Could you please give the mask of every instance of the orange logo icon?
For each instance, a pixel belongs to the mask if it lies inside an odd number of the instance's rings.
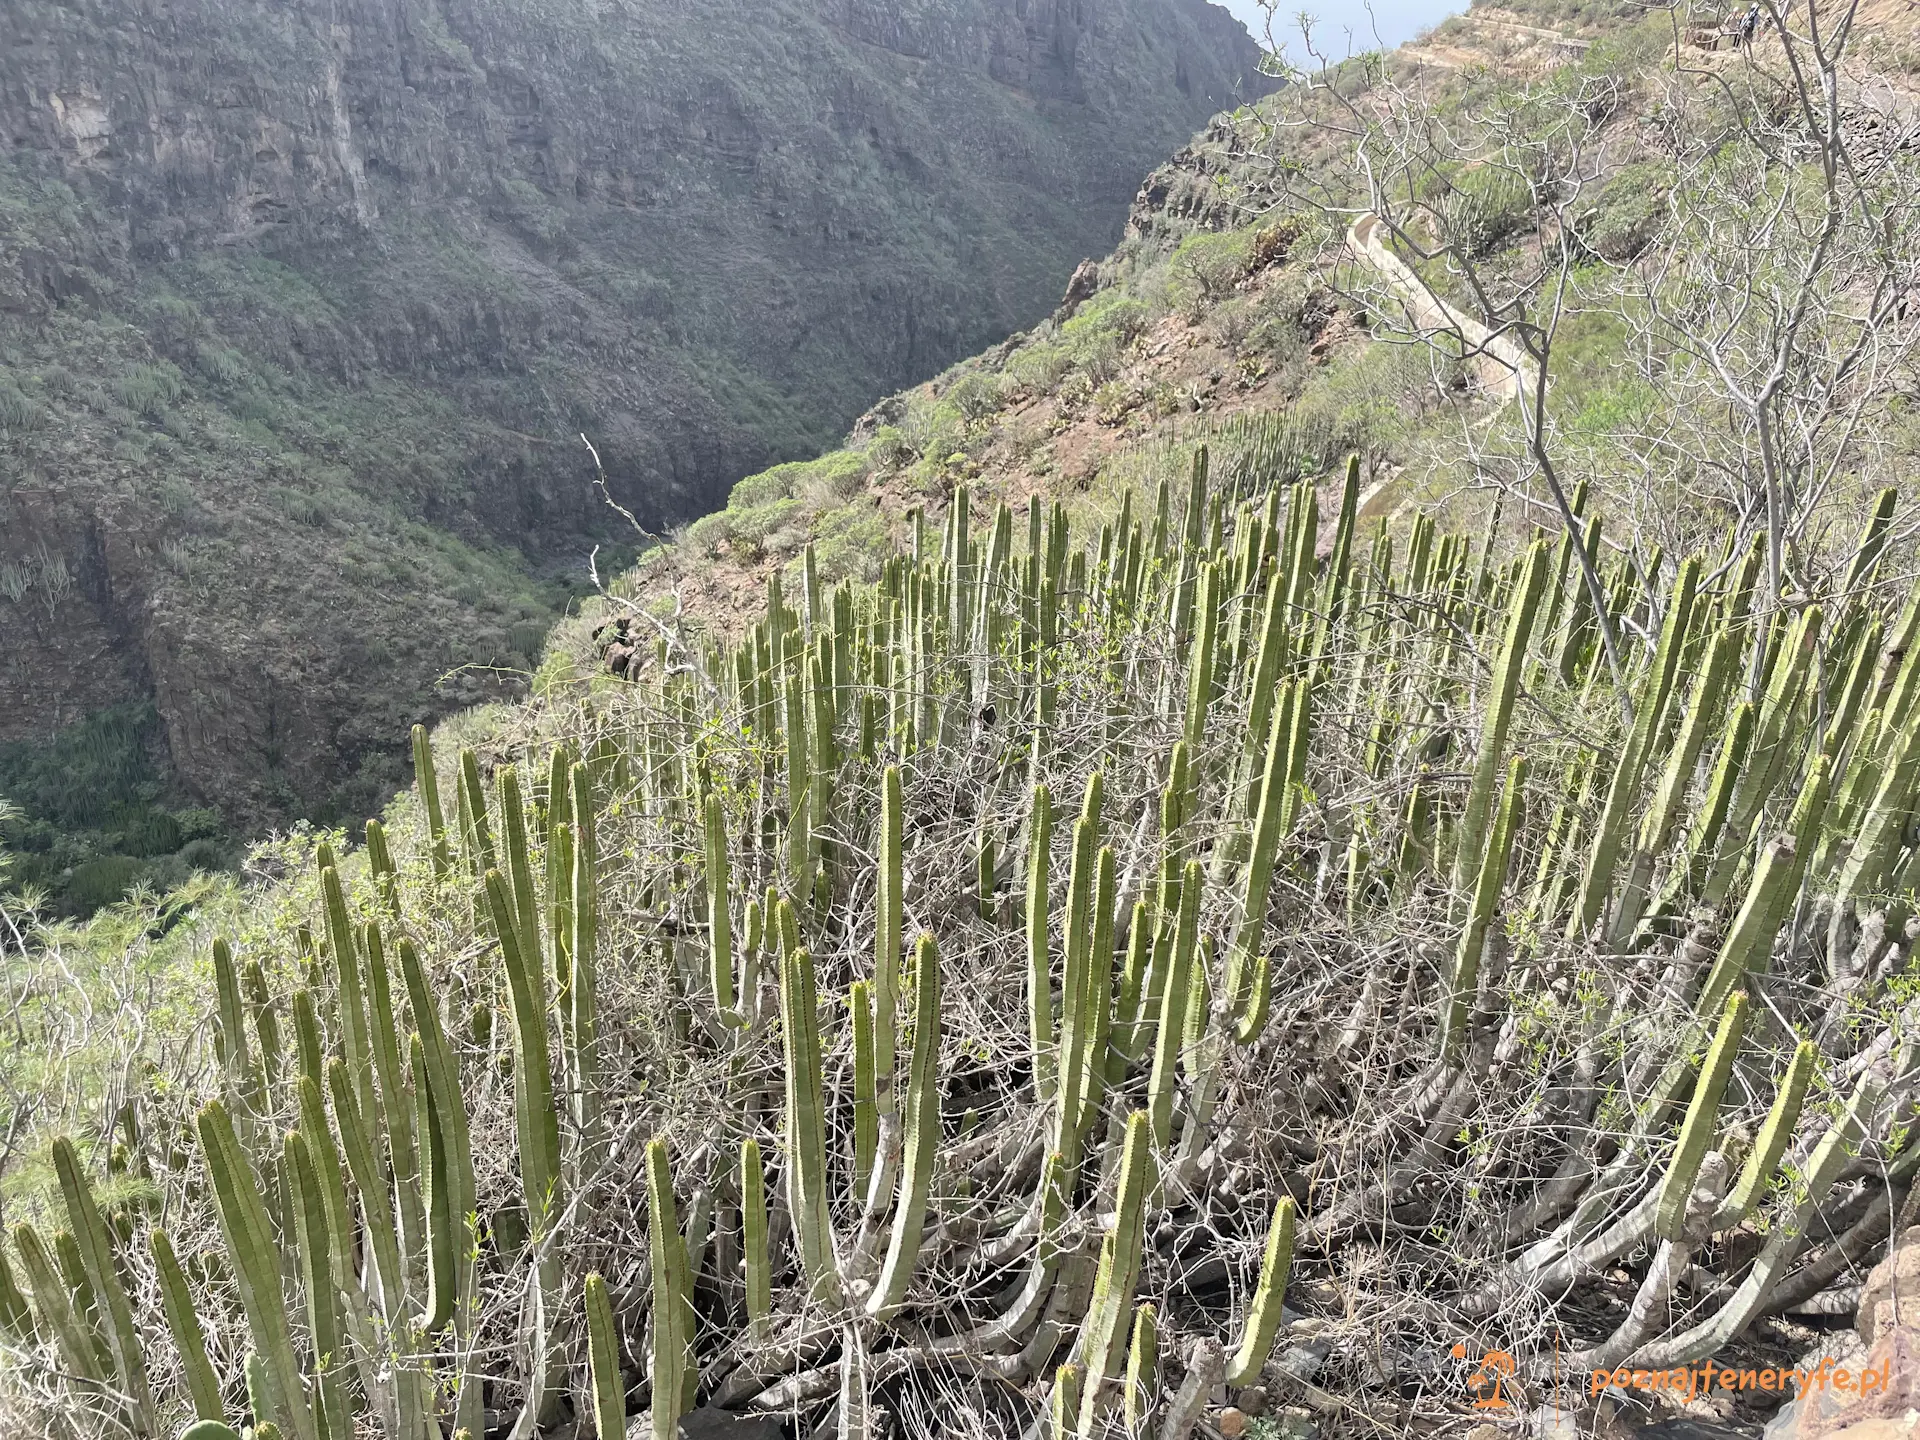
[[[1507,1409],[1510,1403],[1502,1394],[1503,1381],[1514,1374],[1517,1368],[1515,1359],[1510,1353],[1499,1350],[1486,1350],[1476,1369],[1467,1377],[1467,1386],[1475,1395],[1474,1408],[1491,1409]],[[1450,1350],[1455,1359],[1465,1359],[1469,1352],[1464,1342],[1456,1342]]]

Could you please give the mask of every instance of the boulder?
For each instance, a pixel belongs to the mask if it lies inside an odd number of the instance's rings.
[[[1856,1378],[1845,1391],[1832,1384],[1812,1384],[1767,1426],[1764,1440],[1882,1440],[1886,1436],[1915,1434],[1911,1427],[1920,1417],[1920,1327],[1883,1324],[1878,1328],[1876,1341],[1862,1356],[1841,1344],[1818,1346],[1803,1359],[1800,1368],[1815,1371],[1823,1358],[1847,1369],[1852,1376],[1878,1375],[1873,1388],[1863,1394]]]
[[[1857,1309],[1856,1327],[1863,1341],[1871,1347],[1882,1328],[1890,1324],[1920,1327],[1920,1225],[1905,1230],[1878,1265],[1872,1270],[1862,1288]]]

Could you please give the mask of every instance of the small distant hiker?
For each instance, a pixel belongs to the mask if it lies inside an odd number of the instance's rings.
[[[1743,49],[1750,46],[1757,28],[1760,16],[1760,5],[1757,0],[1752,0],[1742,20],[1740,30],[1740,42]]]

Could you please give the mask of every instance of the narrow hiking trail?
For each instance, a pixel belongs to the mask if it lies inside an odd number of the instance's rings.
[[[1380,273],[1406,305],[1409,319],[1423,340],[1449,334],[1456,338],[1481,387],[1496,401],[1495,412],[1532,391],[1538,371],[1523,349],[1511,339],[1497,334],[1441,299],[1412,268],[1390,251],[1380,233],[1381,217],[1370,211],[1354,222],[1347,235],[1348,247],[1356,259]],[[1396,507],[1391,501],[1397,475],[1389,475],[1373,484],[1361,500],[1361,514],[1367,518],[1385,517]]]
[[[1378,271],[1406,303],[1409,316],[1424,340],[1445,334],[1455,335],[1483,388],[1504,402],[1518,399],[1534,387],[1538,373],[1523,348],[1512,340],[1494,332],[1441,299],[1415,271],[1390,251],[1380,234],[1381,217],[1371,212],[1360,217],[1348,231],[1348,246],[1354,257]]]

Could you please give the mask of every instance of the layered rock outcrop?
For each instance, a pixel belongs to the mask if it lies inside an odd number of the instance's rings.
[[[31,740],[99,705],[151,694],[183,788],[247,826],[301,812],[353,814],[393,778],[406,723],[510,685],[594,542],[624,538],[594,485],[593,438],[612,493],[652,527],[692,517],[759,465],[831,446],[864,405],[1047,313],[1077,261],[1112,247],[1142,175],[1215,113],[1265,88],[1244,30],[1201,0],[255,0],[15,0],[0,9],[0,582],[0,744]]]

